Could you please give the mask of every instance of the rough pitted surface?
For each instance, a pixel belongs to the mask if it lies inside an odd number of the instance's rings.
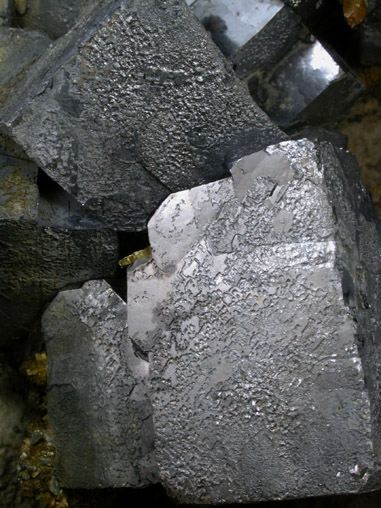
[[[245,0],[235,0],[235,3],[228,0],[186,0],[186,2],[191,8],[195,15],[209,32],[213,40],[225,56],[230,56],[241,48],[270,21],[270,19],[283,7],[282,0],[252,0],[248,2]]]
[[[222,52],[228,56],[238,76],[245,81],[253,98],[272,120],[279,126],[286,129],[293,124],[305,124],[322,125],[344,116],[348,108],[364,90],[362,84],[333,52],[329,53],[312,35],[302,23],[300,16],[289,7],[276,0],[254,0],[250,2],[238,2],[233,8],[231,2],[223,0],[197,0],[191,3],[191,8],[210,32],[213,39]],[[314,2],[308,6],[319,16],[322,2]],[[258,31],[249,28],[254,28],[258,22]]]
[[[27,31],[17,28],[2,27],[0,33],[0,60],[1,64],[0,73],[0,105],[5,101],[12,88],[21,78],[23,73],[31,66],[36,59],[40,57],[50,44],[51,40],[47,36],[36,31]]]
[[[356,167],[345,151],[303,140],[283,143],[241,159],[233,169],[231,178],[212,186],[207,185],[168,197],[148,225],[154,259],[128,273],[128,315],[140,311],[143,330],[130,330],[141,348],[152,352],[151,379],[154,414],[156,452],[161,480],[171,494],[183,502],[201,503],[242,502],[356,492],[379,488],[379,399],[380,343],[376,326],[380,313],[379,282],[381,241],[368,196],[359,183]],[[371,295],[371,302],[360,301],[360,295]],[[198,222],[207,215],[209,224]]]
[[[57,451],[56,475],[61,486],[72,488],[129,487],[141,487],[156,480],[153,445],[152,411],[147,392],[148,362],[136,356],[126,328],[126,305],[105,281],[90,281],[80,289],[61,292],[49,306],[42,319],[42,327],[46,343],[49,365],[48,388],[48,412]]]
[[[58,183],[84,205],[84,209],[115,229],[134,230],[145,229],[147,220],[166,195],[171,192],[221,178],[238,158],[286,137],[255,104],[186,5],[176,0],[138,2],[134,0],[109,0],[98,6],[65,37],[59,40],[46,57],[40,60],[6,106],[2,115],[2,125],[40,166]]]
[[[116,233],[106,230],[97,230],[93,223],[88,227],[86,222],[74,220],[77,216],[65,215],[63,205],[53,208],[54,214],[47,214],[47,204],[43,210],[46,216],[44,223],[40,224],[40,205],[48,202],[40,193],[37,184],[38,169],[34,163],[6,154],[0,154],[0,264],[1,268],[0,287],[0,346],[9,346],[24,338],[39,315],[44,303],[53,298],[59,289],[71,284],[77,284],[90,279],[113,276],[117,265],[118,255],[118,242]]]

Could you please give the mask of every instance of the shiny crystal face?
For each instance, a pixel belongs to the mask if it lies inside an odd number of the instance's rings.
[[[156,453],[162,483],[181,501],[198,503],[247,502],[292,497],[300,497],[362,490],[376,470],[371,438],[371,405],[355,336],[359,330],[343,293],[341,266],[346,266],[349,274],[352,260],[341,246],[356,241],[355,231],[347,227],[338,238],[335,216],[342,204],[339,163],[334,151],[321,156],[317,147],[305,140],[286,142],[243,158],[233,168],[231,178],[169,196],[150,221],[148,230],[154,259],[128,272],[128,314],[130,338],[149,354]]]
[[[294,47],[268,76],[268,97],[263,106],[266,111],[275,122],[283,126],[289,124],[321,94],[327,90],[334,81],[345,74],[337,63],[319,42],[319,40],[311,43],[297,43]]]
[[[212,34],[215,41],[225,55],[228,56],[241,47],[263,28],[280,10],[283,6],[282,0],[238,0],[234,1],[226,0],[186,0],[186,2],[191,8],[196,16]]]

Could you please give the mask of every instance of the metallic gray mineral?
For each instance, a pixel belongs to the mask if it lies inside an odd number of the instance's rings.
[[[50,44],[51,40],[45,35],[36,31],[28,31],[17,28],[2,27],[0,33],[0,105],[4,102],[13,86],[21,79],[24,72],[40,57]]]
[[[99,3],[99,0],[15,0],[17,25],[23,28],[36,29],[45,33],[54,40],[65,34],[75,24],[82,13],[91,5],[95,3]]]
[[[47,349],[49,369],[48,380],[48,417],[52,430],[57,453],[55,471],[59,483],[62,487],[91,489],[105,487],[142,487],[156,480],[156,469],[153,451],[152,408],[147,394],[148,362],[136,355],[126,329],[126,304],[105,281],[89,281],[80,289],[61,292],[54,300],[43,315],[42,326]]]
[[[299,16],[288,6],[284,6],[281,0],[259,0],[230,2],[226,0],[187,0],[195,14],[210,33],[214,42],[229,59],[238,76],[245,81],[254,99],[276,124],[283,128],[295,123],[311,123],[319,125],[341,116],[363,90],[361,83],[338,56],[330,53],[314,38],[302,24]],[[314,1],[314,9],[318,11],[318,5]]]
[[[135,0],[107,0],[96,6],[34,66],[27,78],[14,93],[1,114],[1,125],[46,173],[84,206],[85,211],[116,230],[137,230],[145,228],[147,220],[164,198],[171,192],[221,178],[237,158],[287,138],[256,105],[185,3],[172,0],[139,2]]]
[[[128,273],[128,318],[130,338],[150,355],[156,451],[160,477],[167,490],[182,503],[236,503],[365,491],[380,488],[380,442],[381,292],[381,230],[369,197],[359,182],[357,163],[351,154],[329,144],[302,140],[281,143],[241,159],[233,168],[231,178],[171,195],[161,206],[148,224],[153,258]]]
[[[236,0],[233,2],[229,0],[186,0],[186,2],[191,8],[195,15],[210,33],[214,41],[226,57],[230,56],[239,50],[255,35],[282,9],[283,5],[282,0],[253,0],[249,1],[243,0]]]
[[[16,145],[13,150],[9,140],[1,140],[0,145],[0,332],[0,343],[2,347],[12,345],[25,338],[31,327],[38,318],[44,304],[54,297],[59,290],[69,285],[78,284],[93,278],[112,277],[116,269],[118,257],[118,241],[116,233],[103,228],[103,226],[87,218],[80,206],[57,185],[45,185],[43,175],[34,163],[30,162]],[[3,142],[8,146],[1,146]]]

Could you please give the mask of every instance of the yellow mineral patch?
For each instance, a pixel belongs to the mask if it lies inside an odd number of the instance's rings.
[[[152,257],[152,250],[150,246],[149,246],[144,249],[135,252],[119,261],[119,265],[122,267],[126,267],[131,265],[138,260],[149,259]]]
[[[3,213],[11,218],[24,217],[30,209],[34,209],[38,200],[38,191],[37,186],[33,186],[30,178],[18,167],[13,168],[8,175],[3,177],[0,182],[0,195],[5,198],[2,204]]]
[[[52,473],[54,464],[55,452],[52,442],[52,435],[45,421],[30,424],[28,428],[28,433],[21,446],[18,461],[18,473],[20,484],[24,494],[27,498],[35,500],[41,508],[68,508],[68,503],[65,495],[58,485]]]
[[[47,357],[45,352],[40,354],[36,353],[34,358],[27,360],[21,365],[20,369],[22,373],[26,374],[29,380],[34,384],[39,386],[43,386],[46,384],[47,376]]]
[[[24,362],[20,369],[26,375],[31,382],[30,391],[28,398],[28,402],[31,408],[39,412],[38,420],[28,425],[28,433],[21,446],[18,457],[17,468],[19,481],[25,497],[31,499],[35,506],[42,508],[68,508],[68,502],[65,494],[58,484],[53,473],[54,463],[56,455],[52,440],[52,435],[48,425],[46,397],[47,363],[46,352],[35,354],[33,358]]]

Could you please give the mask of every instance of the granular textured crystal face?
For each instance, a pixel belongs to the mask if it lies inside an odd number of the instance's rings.
[[[379,229],[368,196],[359,183],[356,164],[348,153],[331,145],[300,141],[282,143],[241,159],[232,170],[232,178],[169,196],[148,224],[154,259],[128,272],[128,310],[131,338],[151,354],[151,394],[154,411],[156,455],[163,484],[180,502],[203,503],[235,503],[364,491],[380,487],[379,466],[380,391],[377,373],[381,366],[377,322],[380,317],[380,292],[377,285],[381,265]],[[373,300],[364,305],[364,293]]]
[[[214,41],[226,57],[238,50],[265,26],[271,19],[277,13],[282,9],[283,5],[282,0],[236,0],[232,2],[228,0],[186,0],[186,2],[191,8],[195,15],[210,33]]]
[[[98,5],[65,36],[59,40],[44,58],[39,61],[5,107],[2,116],[2,125],[51,178],[84,205],[84,210],[116,230],[144,230],[149,217],[164,198],[171,192],[214,180],[226,175],[231,164],[240,157],[286,137],[254,103],[218,50],[184,3],[174,0],[140,2],[132,0],[109,0]]]

